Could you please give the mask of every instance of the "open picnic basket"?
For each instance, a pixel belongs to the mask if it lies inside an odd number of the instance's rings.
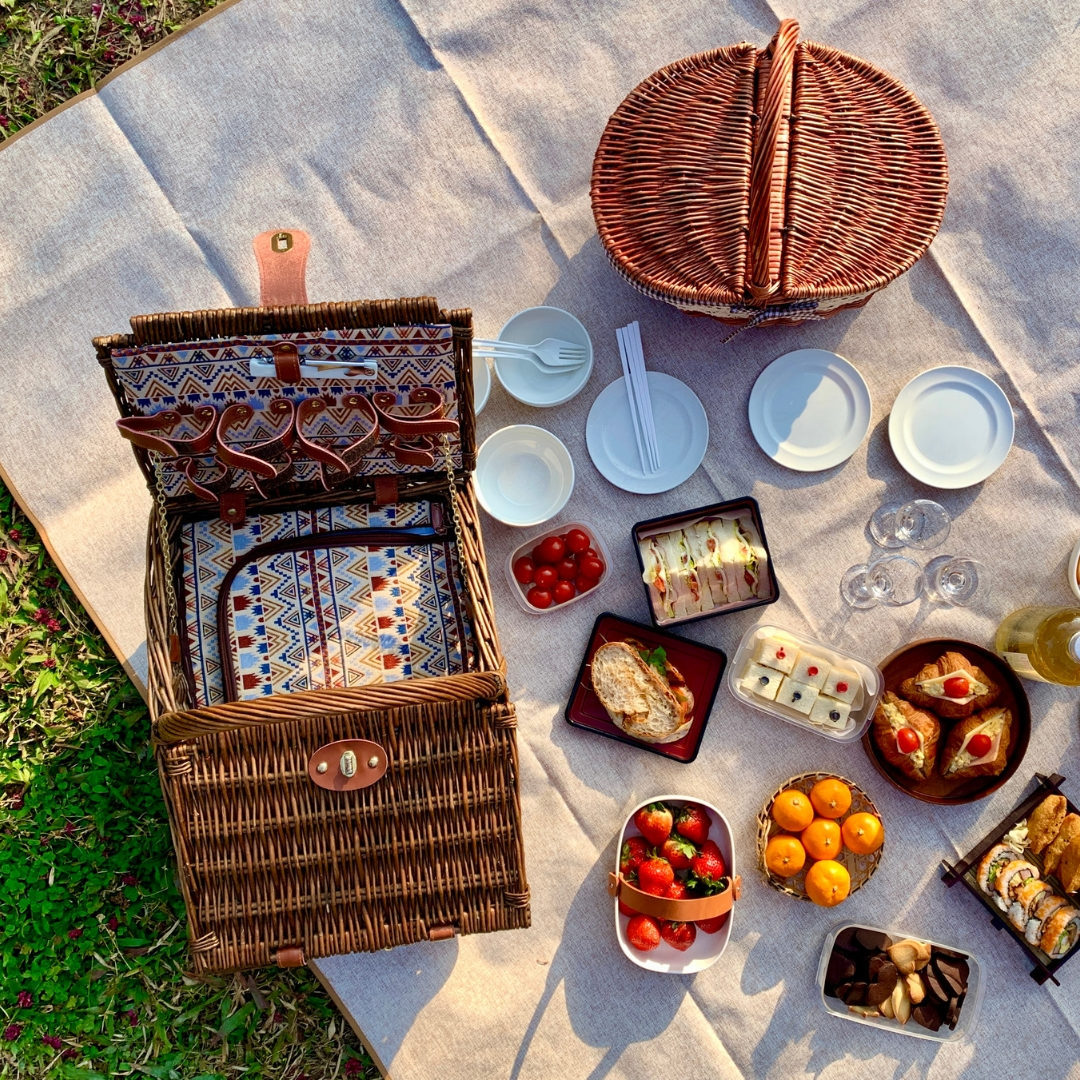
[[[798,23],[785,19],[765,51],[746,43],[694,55],[655,72],[628,95],[609,120],[594,159],[590,196],[599,236],[616,270],[640,291],[683,310],[740,326],[802,322],[859,305],[914,264],[933,240],[943,216],[948,184],[946,157],[940,134],[931,115],[901,83],[871,64],[827,46],[798,40]]]
[[[132,334],[94,339],[97,351],[155,503],[148,532],[146,609],[150,704],[158,763],[188,915],[191,952],[196,972],[301,964],[314,958],[470,933],[529,926],[529,893],[524,870],[514,708],[509,702],[471,479],[475,458],[470,311],[443,311],[429,298],[170,313],[132,318]],[[293,234],[276,233],[272,241],[284,251]]]

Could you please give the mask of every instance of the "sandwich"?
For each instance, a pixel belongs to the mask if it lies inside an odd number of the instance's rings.
[[[941,753],[940,762],[941,775],[948,780],[1000,775],[1007,763],[1011,736],[1011,711],[1007,708],[993,707],[959,721],[950,731]]]
[[[932,714],[916,708],[890,691],[886,691],[874,712],[872,731],[874,740],[881,754],[888,763],[913,780],[926,780],[934,769],[941,729],[940,723]]]
[[[691,726],[694,697],[680,672],[667,659],[663,648],[649,649],[634,638],[604,644],[594,652],[591,664],[591,678],[594,691],[614,724],[633,738],[652,743],[674,742],[686,735]]]
[[[945,653],[932,664],[927,664],[912,678],[904,680],[900,689],[905,698],[920,708],[931,709],[944,719],[963,719],[991,705],[1000,694],[1000,689],[982,670],[959,652],[951,651]]]

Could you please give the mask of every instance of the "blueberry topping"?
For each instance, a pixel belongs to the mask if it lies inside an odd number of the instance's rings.
[[[802,697],[801,692],[797,691],[793,693],[792,698],[793,701],[799,701]]]
[[[760,676],[759,681],[760,685],[765,686],[769,684],[770,680],[769,676]]]
[[[830,711],[829,716],[830,719],[835,721],[840,719],[840,713],[835,709]]]

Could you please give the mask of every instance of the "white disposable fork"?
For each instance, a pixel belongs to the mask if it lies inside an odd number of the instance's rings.
[[[529,345],[499,340],[481,339],[474,339],[473,344],[474,351],[497,356],[519,355],[532,360],[534,365],[542,368],[566,370],[582,366],[587,361],[587,352],[584,346],[560,339],[548,338],[541,342]]]

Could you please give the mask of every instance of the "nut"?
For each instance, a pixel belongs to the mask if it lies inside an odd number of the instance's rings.
[[[889,956],[900,972],[905,976],[926,966],[930,958],[930,946],[926,943],[908,938],[894,944],[888,949]]]
[[[921,1003],[925,999],[926,993],[926,989],[921,976],[917,972],[913,972],[905,976],[905,979],[912,1004],[916,1005]]]

